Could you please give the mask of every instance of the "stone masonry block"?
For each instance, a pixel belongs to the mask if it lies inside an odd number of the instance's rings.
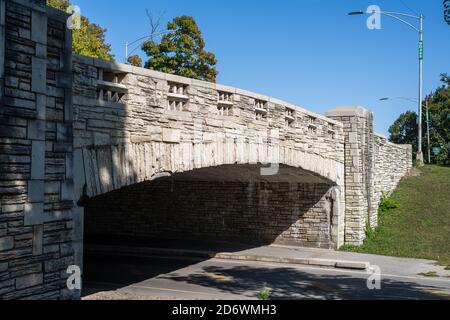
[[[164,128],[163,131],[163,141],[169,143],[179,143],[181,139],[181,135],[179,130],[170,129]]]
[[[45,141],[33,141],[32,144],[31,174],[31,178],[34,180],[44,180],[45,174]]]
[[[74,185],[73,180],[65,180],[61,185],[61,200],[64,201],[73,201],[74,199]]]
[[[32,31],[31,36],[31,40],[40,44],[45,45],[47,44],[47,15],[44,13],[33,10],[32,12],[31,21],[31,27]]]
[[[44,180],[29,180],[28,183],[28,202],[33,203],[40,202],[44,202]]]
[[[10,236],[6,237],[4,237],[0,238],[0,252],[10,250],[14,248],[14,238]]]
[[[46,94],[47,90],[46,80],[47,64],[46,60],[40,58],[32,57],[32,91],[37,93]]]
[[[43,252],[43,234],[44,226],[42,225],[37,225],[33,227],[33,239],[32,237],[33,243],[33,255],[41,255]]]
[[[93,137],[93,142],[95,146],[109,145],[111,142],[111,138],[109,134],[104,133],[94,132]]]
[[[16,289],[20,290],[23,289],[33,287],[39,285],[43,283],[43,275],[44,274],[41,273],[37,274],[33,274],[22,277],[16,279]]]
[[[40,120],[45,120],[46,118],[46,110],[47,98],[45,95],[41,94],[37,94],[36,97],[36,106],[37,116],[36,118]]]
[[[44,141],[45,139],[45,132],[46,128],[45,125],[45,121],[41,120],[33,120],[28,122],[28,139],[33,140],[37,140]]]
[[[1,263],[0,264],[0,273],[4,272],[8,270],[8,264],[7,262],[3,262]]]
[[[25,205],[25,209],[24,211],[25,215],[24,219],[24,223],[26,226],[43,224],[42,223],[44,218],[44,204],[42,203],[28,203]]]

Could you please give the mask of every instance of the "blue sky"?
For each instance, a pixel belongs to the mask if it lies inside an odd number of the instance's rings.
[[[219,73],[218,82],[279,98],[321,114],[337,105],[361,105],[375,113],[375,131],[387,135],[389,127],[402,112],[418,108],[412,103],[396,100],[381,102],[378,98],[403,96],[418,98],[418,34],[404,25],[387,17],[382,18],[382,30],[367,30],[365,16],[346,16],[349,11],[366,10],[369,5],[376,4],[383,10],[412,13],[409,9],[424,14],[424,92],[428,93],[440,85],[439,73],[450,72],[450,26],[443,20],[443,5],[441,0],[364,0],[154,0],[71,0],[81,8],[81,13],[108,30],[107,41],[111,44],[117,60],[123,62],[125,41],[132,41],[149,33],[150,28],[146,14],[146,8],[156,15],[163,11],[162,27],[175,16],[190,15],[195,18],[205,38],[207,49],[217,55]]]

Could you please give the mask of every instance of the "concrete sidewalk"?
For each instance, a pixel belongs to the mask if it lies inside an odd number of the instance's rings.
[[[245,245],[226,243],[216,243],[196,241],[140,241],[138,245],[121,241],[117,241],[113,244],[101,241],[97,244],[88,246],[87,250],[91,253],[109,253],[118,255],[147,256],[179,256],[202,260],[212,258],[226,260],[230,260],[277,263],[287,265],[306,265],[331,268],[339,268],[365,271],[370,266],[376,266],[380,268],[382,274],[399,276],[416,277],[424,273],[434,272],[440,277],[450,279],[450,271],[446,271],[443,267],[436,265],[435,261],[421,259],[401,258],[339,251],[272,244],[272,245],[252,247]]]

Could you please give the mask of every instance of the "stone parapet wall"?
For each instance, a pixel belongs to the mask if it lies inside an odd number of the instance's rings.
[[[412,167],[412,145],[400,145],[389,142],[387,138],[377,134],[373,136],[375,141],[374,158],[375,165],[374,178],[374,187],[372,197],[373,208],[378,208],[380,203],[381,198],[384,194],[388,196],[394,191],[403,177],[408,174]],[[371,216],[370,224],[372,228],[376,228],[378,224],[378,215],[375,214]]]
[[[218,138],[238,138],[258,141],[272,137],[298,149],[343,163],[343,132],[341,123],[303,109],[280,100],[239,89],[167,74],[146,69],[95,59],[78,56],[74,56],[74,82],[75,148],[96,145],[169,140],[173,143],[188,142],[196,142]],[[99,72],[117,74],[118,83],[126,92],[118,103],[99,99]],[[220,109],[219,92],[231,94],[230,103],[224,104],[231,109],[226,115]],[[266,103],[267,112],[265,118],[257,119],[256,114],[255,100]],[[171,99],[186,103],[181,110],[169,110],[168,103]],[[177,84],[184,87],[184,94],[169,94],[170,84]],[[293,110],[293,121],[288,127],[286,124],[286,110]],[[164,134],[164,128],[172,129],[171,134]]]

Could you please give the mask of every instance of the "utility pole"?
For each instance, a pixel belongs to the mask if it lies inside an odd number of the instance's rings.
[[[422,144],[422,117],[423,87],[423,15],[418,16],[404,13],[397,12],[379,11],[371,11],[373,12],[358,11],[347,13],[350,15],[378,14],[388,16],[397,20],[405,24],[411,28],[415,31],[419,33],[419,45],[418,49],[419,57],[419,85],[418,110],[419,114],[418,125],[418,151],[416,157],[416,159],[419,165],[423,165],[424,161],[423,159]],[[402,18],[403,17],[419,20],[419,28]]]

